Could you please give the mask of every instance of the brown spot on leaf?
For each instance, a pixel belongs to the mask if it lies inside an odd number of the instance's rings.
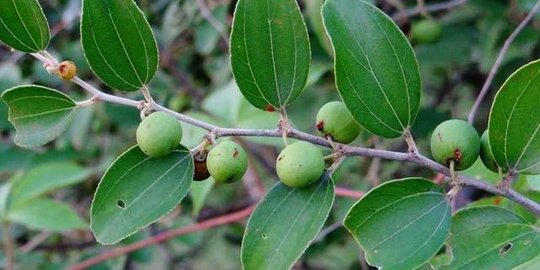
[[[272,112],[276,111],[276,110],[271,104],[267,104],[265,107],[265,111]]]
[[[117,206],[122,209],[125,209],[126,208],[126,204],[124,200],[118,200],[117,202]]]

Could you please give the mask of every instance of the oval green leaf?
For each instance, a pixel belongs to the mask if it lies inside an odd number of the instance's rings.
[[[361,0],[327,0],[322,11],[324,24],[334,48],[336,85],[343,100],[354,117],[364,128],[377,135],[387,138],[399,137],[403,132],[411,126],[418,112],[421,92],[421,84],[417,60],[413,50],[404,35],[388,16],[372,5]]]
[[[63,187],[76,184],[88,178],[91,171],[73,162],[54,162],[37,166],[27,171],[21,178],[17,178],[12,185],[11,196],[11,203],[17,203],[31,199]]]
[[[529,267],[531,262],[537,261],[540,257],[540,228],[530,224],[522,218],[506,209],[492,206],[481,206],[468,208],[457,212],[453,219],[450,244],[454,258],[450,265],[440,268],[445,270],[454,269],[538,269],[533,267]]]
[[[299,258],[319,232],[327,218],[332,207],[334,199],[334,185],[331,178],[323,176],[318,183],[302,189],[291,189],[280,182],[273,187],[259,204],[249,219],[242,243],[241,255],[243,270],[281,270],[290,269],[294,262]]]
[[[33,229],[57,232],[67,231],[77,229],[86,229],[88,226],[68,204],[61,202],[43,198],[26,201],[23,203],[10,206],[8,211],[7,218],[9,221],[21,224]]]
[[[37,0],[4,0],[0,2],[0,40],[14,49],[24,52],[33,53],[41,51],[47,48],[50,40],[50,35],[49,26],[40,4]]]
[[[43,145],[53,140],[65,131],[73,116],[76,104],[71,98],[63,93],[53,89],[36,85],[24,85],[15,87],[4,92],[1,97],[9,108],[9,120],[16,129],[15,143],[19,146],[29,148]]]
[[[295,0],[240,0],[237,4],[234,16],[231,38],[231,61],[233,74],[238,85],[243,94],[251,104],[260,109],[268,109],[268,106],[275,108],[280,108],[293,102],[304,89],[308,77],[311,54],[307,30],[298,5]]]
[[[91,228],[98,242],[105,244],[114,244],[154,222],[172,210],[186,195],[192,182],[194,166],[189,150],[182,147],[166,157],[160,158],[150,158],[143,153],[138,146],[134,146],[118,158],[108,169],[99,184],[94,197],[91,208]]]
[[[489,141],[495,158],[498,164],[508,169],[528,174],[540,174],[540,115],[539,111],[540,97],[540,61],[534,61],[524,66],[511,75],[501,88],[497,94],[490,112],[489,123]]]
[[[386,182],[372,190],[351,208],[344,221],[345,226],[358,242],[364,251],[368,263],[381,269],[415,269],[429,260],[442,246],[450,230],[451,216],[450,208],[443,189],[432,182],[421,178],[408,178]]]
[[[137,6],[133,0],[83,0],[83,10],[81,26],[81,40],[84,53],[89,65],[98,77],[106,84],[113,88],[124,91],[136,91],[151,81],[157,71],[159,59],[156,41],[152,31],[142,12]]]

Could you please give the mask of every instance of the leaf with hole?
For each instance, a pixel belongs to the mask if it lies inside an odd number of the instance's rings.
[[[443,189],[432,182],[421,178],[407,178],[387,182],[372,190],[351,208],[344,221],[345,226],[356,239],[365,253],[366,260],[369,264],[382,269],[414,269],[426,263],[442,246],[450,230],[451,214],[449,204]]]
[[[33,53],[41,51],[47,48],[50,40],[50,34],[48,22],[38,1],[36,0],[4,0],[0,2],[0,40],[14,49],[24,52]]]
[[[192,182],[194,166],[189,150],[183,147],[173,151],[173,153],[163,158],[149,158],[136,145],[120,156],[109,168],[98,185],[91,207],[91,228],[97,240],[103,244],[113,244],[127,237],[159,219],[162,216],[173,210],[176,206],[186,195]]]
[[[296,0],[239,0],[236,6],[231,37],[231,61],[233,74],[240,89],[249,102],[256,107],[262,109],[280,108],[293,102],[304,89],[308,77],[311,54],[307,30]]]
[[[336,84],[342,99],[354,117],[364,128],[377,135],[388,138],[398,137],[411,126],[418,112],[421,92],[421,85],[418,64],[413,50],[405,36],[388,16],[374,6],[361,0],[327,0],[322,10],[324,24],[334,48]]]
[[[324,174],[318,182],[308,187],[299,189],[292,189],[278,182],[266,195],[258,205],[248,221],[242,244],[241,255],[242,265],[245,270],[275,270],[290,269],[296,260],[300,257],[323,226],[328,216],[334,201],[334,184],[332,179]]]
[[[540,60],[529,63],[522,67],[510,76],[498,92],[492,106],[489,118],[489,142],[495,159],[500,166],[527,174],[540,174],[540,115],[539,111],[540,97]]]
[[[143,14],[133,0],[83,0],[81,30],[81,39],[83,51],[90,66],[97,76],[105,83],[115,89],[126,91],[136,91],[151,81],[157,70],[159,60],[157,44],[151,28]]]
[[[540,258],[540,229],[529,223],[519,216],[503,208],[491,206],[470,207],[460,211],[453,217],[451,236],[449,240],[454,259],[449,265],[441,268],[446,270],[455,269],[538,269],[528,267]]]
[[[37,198],[39,199],[34,199],[10,206],[7,213],[7,219],[12,222],[21,224],[33,229],[57,232],[67,231],[77,229],[84,229],[88,227],[87,223],[81,219],[75,211],[68,204],[61,202],[43,198]]]
[[[35,85],[24,85],[15,87],[4,92],[1,97],[9,108],[9,120],[14,126],[16,130],[15,143],[20,146],[29,148],[43,145],[53,140],[65,131],[73,116],[76,104],[69,96],[51,88]]]
[[[63,187],[75,184],[85,180],[90,175],[91,171],[72,162],[53,162],[37,166],[27,171],[21,178],[17,178],[12,185],[11,194],[11,202],[16,203],[31,199]]]

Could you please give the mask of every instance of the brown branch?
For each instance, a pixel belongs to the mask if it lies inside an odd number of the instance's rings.
[[[468,122],[472,124],[473,123],[478,110],[482,103],[501,65],[504,58],[512,43],[519,34],[534,17],[540,9],[540,0],[538,0],[529,13],[521,22],[515,29],[511,34],[505,41],[503,46],[500,51],[493,66],[490,71],[486,80],[482,87],[480,92],[476,99],[474,104],[468,116]]]
[[[357,191],[342,187],[337,187],[336,186],[335,191],[336,196],[345,197],[356,199],[359,199],[364,196],[365,193],[360,191]]]
[[[465,4],[469,0],[452,0],[450,1],[427,5],[423,6],[425,7],[418,6],[414,8],[406,10],[402,12],[397,12],[392,18],[397,21],[403,19],[410,17],[416,16],[422,14],[423,12],[430,13],[451,9]]]
[[[80,263],[74,265],[69,268],[71,270],[82,270],[105,261],[112,258],[124,255],[137,250],[163,242],[172,238],[191,233],[239,221],[245,218],[251,214],[255,207],[256,206],[251,206],[240,211],[221,216],[188,226],[164,232],[143,240],[136,242],[132,244],[107,251],[95,257],[93,257]]]
[[[13,270],[14,268],[14,255],[13,250],[14,250],[12,238],[11,239],[10,225],[7,221],[2,224],[2,229],[3,234],[2,236],[4,244],[4,261],[5,269],[8,270]]]

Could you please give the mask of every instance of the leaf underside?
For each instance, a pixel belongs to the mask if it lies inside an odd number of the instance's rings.
[[[76,105],[74,101],[68,96],[56,90],[42,86],[32,85],[26,85],[13,88],[6,91],[2,94],[2,98],[9,108],[9,120],[16,129],[15,143],[20,146],[28,148],[44,145],[57,137],[65,131],[72,118]]]
[[[322,9],[325,28],[330,37],[334,50],[336,84],[342,99],[354,117],[364,128],[377,135],[388,138],[398,137],[411,126],[418,112],[421,92],[421,85],[418,64],[413,50],[404,35],[388,16],[372,5],[360,0],[327,0]]]

